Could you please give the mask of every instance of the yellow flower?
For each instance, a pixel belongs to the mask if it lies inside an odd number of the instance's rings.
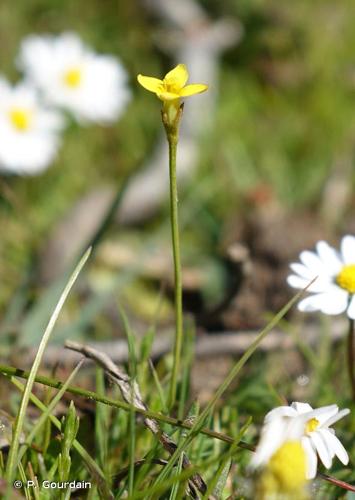
[[[149,91],[155,93],[160,100],[164,101],[175,101],[183,97],[187,97],[196,94],[201,93],[207,90],[208,86],[204,84],[192,84],[186,85],[189,75],[186,66],[183,64],[179,64],[172,70],[166,74],[163,80],[157,78],[145,76],[139,74],[137,79],[141,86],[142,86]]]

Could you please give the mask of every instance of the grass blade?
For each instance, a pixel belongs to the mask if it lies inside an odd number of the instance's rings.
[[[129,373],[131,384],[131,394],[132,402],[134,399],[134,389],[133,384],[135,383],[137,371],[137,365],[135,347],[135,339],[129,324],[128,319],[123,309],[119,305],[119,310],[121,315],[128,344],[129,354]],[[128,487],[128,492],[130,496],[132,495],[134,490],[135,456],[136,436],[135,415],[135,409],[132,404],[129,414],[129,464]]]
[[[11,484],[15,473],[16,463],[20,437],[23,427],[26,412],[33,386],[38,369],[42,359],[43,354],[59,315],[68,295],[76,280],[81,270],[85,264],[92,250],[89,248],[77,265],[66,286],[59,300],[49,321],[42,338],[28,378],[21,402],[19,411],[16,420],[6,468],[6,478],[9,484]]]
[[[105,477],[103,472],[100,468],[96,462],[89,454],[83,446],[75,439],[73,443],[73,447],[81,457],[93,477],[95,477],[99,485],[105,488],[107,498],[110,499],[114,497],[107,487]],[[43,412],[46,412],[47,408],[35,395],[31,393],[30,395],[30,399],[33,404]],[[25,385],[18,381],[14,376],[8,377],[11,381],[21,392],[25,392]],[[62,425],[59,419],[50,413],[49,417],[54,426],[60,431],[62,430]]]
[[[109,418],[109,409],[108,407],[97,402],[96,404],[95,419],[95,446],[97,459],[107,478],[109,478],[109,473],[107,457],[108,457],[108,440]],[[99,395],[104,395],[105,391],[104,372],[100,367],[96,367],[96,390]]]
[[[301,290],[280,310],[259,334],[255,340],[234,366],[228,375],[219,387],[211,399],[194,424],[184,440],[182,440],[162,472],[161,472],[156,480],[155,484],[166,479],[170,473],[181,453],[186,450],[186,449],[194,438],[201,430],[214,406],[227,389],[267,334],[272,330],[288,311],[299,299],[305,291]]]
[[[84,362],[83,358],[78,364],[72,372],[64,383],[62,387],[55,396],[37,421],[28,436],[27,436],[25,444],[20,448],[17,459],[17,465],[21,460],[27,448],[31,445],[32,441],[37,433],[45,422],[60,400],[71,382],[74,378]]]

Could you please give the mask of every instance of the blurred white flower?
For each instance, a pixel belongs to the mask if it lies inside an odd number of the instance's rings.
[[[336,455],[345,466],[349,460],[347,452],[335,434],[334,429],[330,428],[333,424],[349,413],[349,409],[340,410],[336,404],[315,409],[306,403],[293,402],[290,406],[280,406],[270,411],[265,417],[260,441],[250,464],[254,467],[258,467],[267,463],[271,457],[282,444],[288,441],[300,439],[307,458],[307,478],[311,479],[316,476],[317,468],[317,455],[328,470],[331,466],[333,459]]]
[[[57,112],[45,108],[39,104],[36,88],[24,82],[12,87],[4,78],[0,77],[0,170],[16,173],[32,175],[41,172],[51,163],[55,156],[59,145],[59,132],[63,124],[62,116]]]
[[[306,251],[301,252],[300,257],[301,263],[294,263],[289,266],[295,274],[290,275],[287,279],[289,285],[295,288],[304,289],[313,278],[318,278],[306,289],[314,294],[304,299],[298,304],[298,308],[302,311],[320,311],[326,314],[335,315],[347,311],[348,318],[355,319],[355,236],[347,235],[342,238],[340,252],[333,248],[325,241],[321,241],[316,244],[316,252]]]
[[[44,97],[49,103],[63,108],[73,113],[78,120],[84,122],[99,122],[105,124],[115,121],[123,112],[130,98],[130,93],[127,86],[127,75],[121,63],[116,58],[105,55],[98,55],[87,48],[76,34],[70,33],[64,33],[58,36],[30,36],[22,41],[19,57],[17,62],[20,69],[24,71],[26,75],[43,93]]]

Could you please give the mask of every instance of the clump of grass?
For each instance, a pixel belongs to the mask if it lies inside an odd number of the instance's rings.
[[[96,362],[96,391],[89,391],[70,385],[82,366],[81,361],[63,384],[52,378],[37,375],[37,371],[23,372],[12,367],[0,366],[0,372],[11,380],[12,384],[36,406],[41,414],[35,421],[23,413],[17,448],[11,443],[13,465],[9,461],[11,454],[3,455],[0,464],[4,474],[6,461],[8,478],[22,481],[24,486],[21,490],[27,498],[67,498],[76,495],[75,488],[60,490],[44,489],[44,480],[58,484],[66,481],[80,490],[82,497],[91,498],[188,498],[248,498],[252,495],[246,467],[253,448],[253,431],[252,416],[242,411],[236,414],[233,392],[226,396],[226,391],[235,378],[243,377],[242,370],[265,336],[282,318],[300,296],[301,291],[278,313],[260,333],[257,339],[237,362],[203,410],[189,403],[189,385],[191,365],[193,361],[193,336],[189,336],[184,348],[182,359],[187,360],[183,379],[178,388],[178,397],[182,399],[178,410],[179,418],[168,415],[166,403],[169,392],[169,381],[160,368],[149,369],[150,343],[140,346],[132,331],[125,314],[121,310],[130,348],[130,361],[127,372],[115,366],[109,358],[83,345],[68,342],[68,347],[78,351]],[[61,421],[55,416],[56,406],[65,393],[96,402],[94,433],[81,434],[81,426],[85,425],[85,419],[79,419],[72,400]],[[35,382],[58,389],[57,394],[45,404],[31,391]],[[337,495],[334,485],[325,482],[318,486],[321,495]],[[109,377],[118,387],[120,395],[106,387],[104,376]],[[47,439],[42,431],[48,425],[50,429],[51,440]],[[344,470],[340,476],[349,480],[352,475]],[[142,381],[145,391],[141,393],[137,380]],[[28,380],[26,386],[19,381],[19,376]],[[8,499],[14,494],[12,488],[7,490]],[[113,398],[108,397],[108,392],[113,392]],[[33,384],[28,390],[29,379]]]

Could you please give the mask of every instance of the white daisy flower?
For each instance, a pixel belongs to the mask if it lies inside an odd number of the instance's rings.
[[[294,263],[289,266],[295,274],[288,276],[287,280],[289,285],[295,288],[302,289],[306,287],[313,278],[318,277],[307,289],[312,295],[305,298],[298,305],[299,310],[309,312],[318,310],[326,314],[333,315],[339,314],[347,311],[348,318],[355,319],[355,236],[347,235],[341,239],[340,252],[333,248],[325,241],[321,241],[316,244],[316,252],[306,251],[301,252],[300,257],[301,263]]]
[[[251,463],[254,468],[267,463],[270,458],[284,442],[296,439],[300,439],[307,457],[307,478],[312,479],[317,475],[317,456],[328,470],[331,466],[333,459],[336,455],[345,466],[349,461],[348,454],[331,427],[336,422],[351,412],[348,408],[340,411],[336,404],[315,409],[306,403],[293,402],[290,406],[280,406],[270,411],[265,417],[260,441]]]
[[[59,144],[59,137],[58,133],[62,126],[63,120],[59,113],[45,108],[39,104],[37,92],[32,86],[24,82],[12,87],[4,78],[0,77],[0,170],[16,173],[32,175],[42,171],[54,160]]]
[[[105,124],[115,121],[122,113],[131,97],[127,85],[127,75],[121,63],[116,58],[105,55],[98,55],[87,48],[76,34],[70,33],[65,33],[58,36],[29,36],[22,43],[18,60],[18,65],[34,83],[38,86],[49,103],[63,108],[73,113],[80,122],[99,122]]]

